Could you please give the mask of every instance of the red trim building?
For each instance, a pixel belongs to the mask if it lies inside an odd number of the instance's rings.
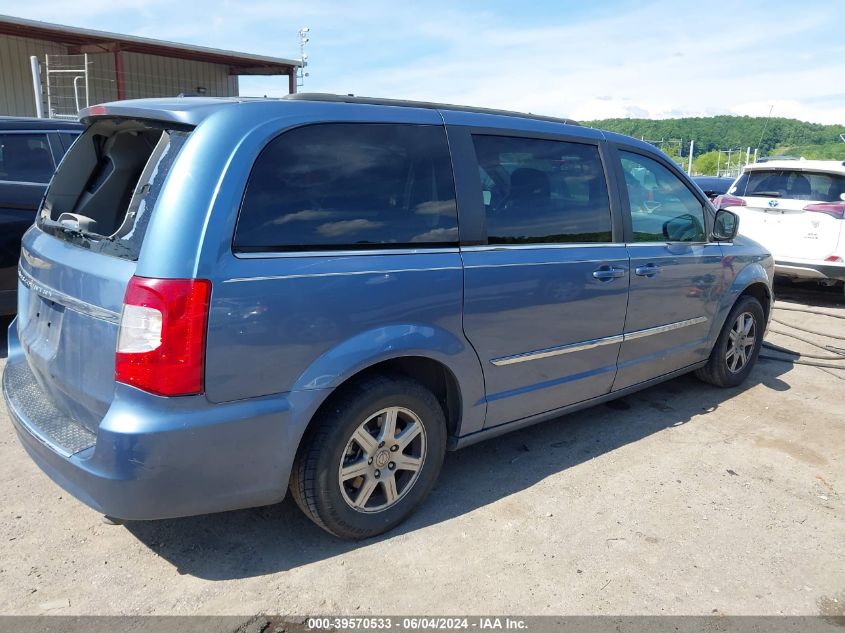
[[[36,112],[30,57],[37,56],[40,65],[45,116],[65,116],[76,107],[123,99],[199,94],[211,96],[237,96],[239,92],[238,76],[251,75],[287,75],[287,90],[294,93],[300,61],[224,50],[60,25],[0,15],[0,115],[34,116]]]

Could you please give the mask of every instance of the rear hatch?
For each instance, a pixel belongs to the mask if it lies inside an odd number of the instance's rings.
[[[742,175],[728,192],[743,199],[747,206],[736,209],[742,218],[740,228],[742,233],[761,243],[778,259],[825,259],[837,250],[843,221],[823,207],[821,212],[815,205],[843,202],[840,197],[845,190],[845,175],[796,169],[751,170]]]
[[[134,273],[148,223],[156,201],[172,165],[191,131],[133,119],[110,118],[96,120],[71,148],[59,166],[37,216],[36,225],[24,235],[19,272],[18,336],[32,376],[57,408],[94,432],[109,406],[114,395],[115,355],[120,315],[127,283]]]

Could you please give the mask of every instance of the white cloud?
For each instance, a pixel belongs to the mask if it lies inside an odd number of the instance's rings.
[[[838,32],[845,19],[845,5],[806,0],[800,12],[789,2],[691,3],[663,1],[654,3],[544,4],[504,5],[436,2],[409,4],[380,0],[353,4],[327,0],[233,2],[229,0],[187,1],[177,4],[154,0],[130,0],[115,7],[104,0],[93,0],[80,7],[51,0],[13,11],[30,17],[289,58],[298,55],[296,32],[301,25],[311,27],[309,90],[428,100],[496,107],[586,119],[619,116],[665,117],[730,113],[764,116],[774,103],[773,116],[791,116],[812,121],[845,124],[842,100],[824,100],[824,96],[840,88],[836,80],[845,76],[845,43]],[[242,93],[276,96],[287,93],[284,77],[242,78]]]
[[[841,101],[836,105],[827,105],[819,106],[812,103],[790,99],[774,99],[770,101],[753,101],[734,105],[731,109],[732,113],[751,116],[758,116],[767,114],[771,106],[772,116],[779,117],[793,118],[806,121],[830,124],[837,124],[845,122],[845,101]],[[845,131],[845,124],[842,129]]]

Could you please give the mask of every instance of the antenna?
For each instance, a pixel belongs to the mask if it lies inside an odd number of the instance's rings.
[[[300,43],[300,57],[301,65],[297,73],[297,91],[304,86],[305,78],[309,77],[309,73],[306,70],[308,63],[308,54],[305,52],[306,46],[310,41],[309,32],[310,34],[310,28],[306,26],[300,29],[298,32]]]
[[[770,118],[773,110],[774,105],[772,104],[770,108],[769,112],[765,120],[763,128],[756,148],[755,149],[755,156],[760,146]]]

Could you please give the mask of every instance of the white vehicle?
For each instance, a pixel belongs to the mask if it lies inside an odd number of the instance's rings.
[[[803,280],[816,280],[828,284],[845,281],[845,163],[831,160],[773,160],[749,165],[716,204],[740,215],[740,232],[765,246],[775,258],[775,274]]]

